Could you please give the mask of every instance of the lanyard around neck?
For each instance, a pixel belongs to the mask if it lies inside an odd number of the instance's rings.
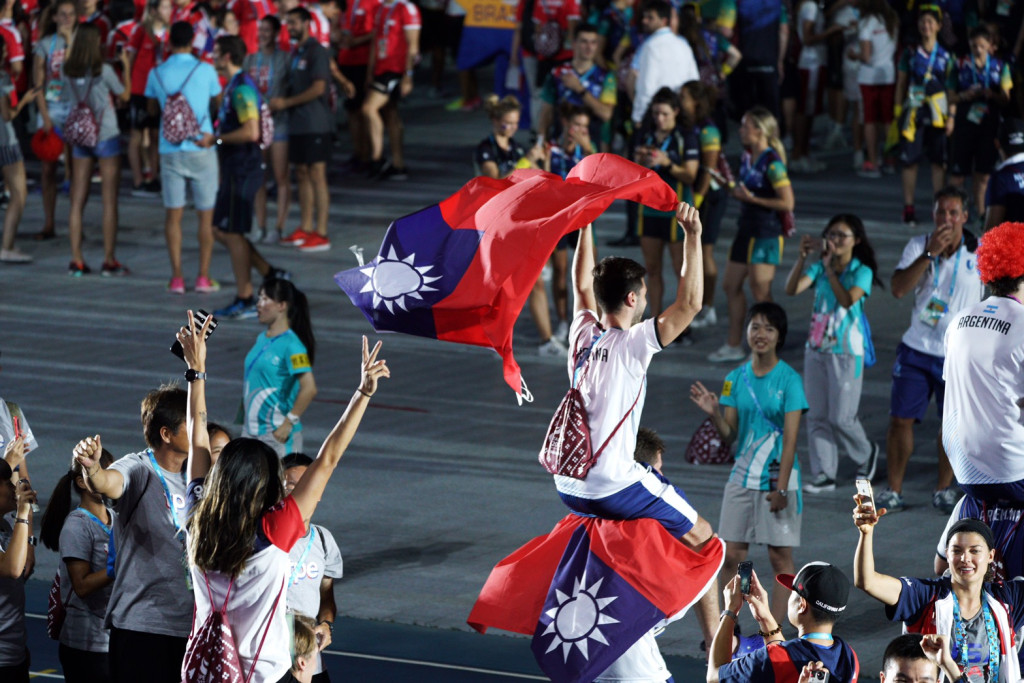
[[[983,590],[981,597],[983,617],[985,625],[988,648],[988,667],[991,673],[991,680],[998,681],[999,675],[1001,644],[1000,639],[988,601]],[[954,638],[959,651],[959,663],[965,671],[969,665],[968,646],[966,624],[961,614],[958,600],[955,591],[951,591],[953,602],[953,614]]]
[[[309,540],[294,567],[287,584],[289,588],[293,585],[296,580],[301,567],[307,556],[312,545],[315,532],[314,528],[310,524],[309,535]]]
[[[148,455],[152,466],[158,476],[164,491],[168,506],[171,516],[171,520],[176,532],[180,532],[182,527],[179,523],[172,495],[162,469],[158,464],[152,449],[147,449],[147,455]]]
[[[951,301],[954,291],[962,254],[962,250],[965,240],[962,236],[960,245],[957,250],[953,273],[948,297]],[[933,291],[937,291],[939,282],[939,271],[941,255],[936,255],[933,259]]]
[[[91,512],[80,506],[77,508],[82,511],[87,517],[100,526],[103,531],[108,535],[111,533],[111,529],[108,525],[103,522],[95,515]]]

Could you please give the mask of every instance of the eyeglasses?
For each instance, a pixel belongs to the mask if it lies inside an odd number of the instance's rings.
[[[830,231],[825,234],[825,238],[830,240],[839,241],[844,241],[855,237],[852,233],[848,233],[837,231]]]

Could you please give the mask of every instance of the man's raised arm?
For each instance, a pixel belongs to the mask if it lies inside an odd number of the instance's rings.
[[[574,290],[574,315],[583,310],[598,311],[593,286],[593,272],[595,265],[592,225],[588,225],[579,230],[578,241],[574,257],[572,278]]]
[[[676,339],[690,324],[702,307],[704,280],[700,237],[702,230],[698,209],[686,203],[680,203],[677,212],[676,219],[684,229],[684,259],[678,285],[676,300],[659,315],[656,321],[659,339],[662,345],[666,346]]]

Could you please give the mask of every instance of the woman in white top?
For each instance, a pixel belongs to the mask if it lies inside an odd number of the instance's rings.
[[[860,16],[858,27],[859,48],[851,49],[850,56],[859,60],[858,83],[861,91],[866,159],[859,172],[862,177],[877,178],[881,175],[879,168],[879,142],[892,120],[895,85],[895,61],[896,39],[899,26],[899,17],[886,0],[859,0]]]

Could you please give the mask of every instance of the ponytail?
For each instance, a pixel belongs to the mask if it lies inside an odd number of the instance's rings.
[[[772,137],[768,138],[768,144],[777,154],[781,158],[783,165],[788,165],[784,143],[776,136]]]
[[[776,152],[785,166],[787,160],[785,148],[780,139],[780,131],[777,119],[768,109],[762,106],[756,106],[746,112],[744,116],[750,120],[762,134],[770,147]]]
[[[280,303],[286,303],[289,327],[295,333],[306,348],[311,366],[315,360],[315,348],[316,344],[309,311],[308,298],[288,280],[272,278],[263,282],[262,290],[271,299]]]
[[[72,508],[72,488],[75,487],[74,480],[77,475],[71,471],[67,471],[58,481],[51,494],[42,519],[41,526],[40,538],[44,546],[53,551],[58,552],[60,535],[65,521]]]

